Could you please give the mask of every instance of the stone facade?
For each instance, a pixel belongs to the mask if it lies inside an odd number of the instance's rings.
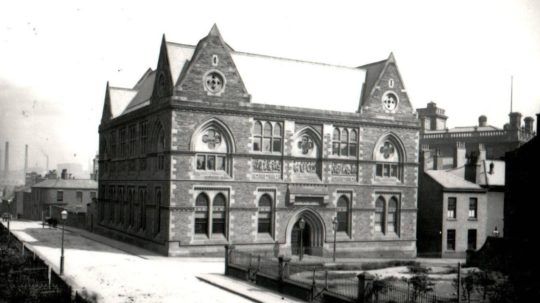
[[[237,69],[233,55],[239,55],[224,42],[216,27],[195,47],[163,42],[157,69],[146,73],[133,89],[107,88],[100,133],[98,222],[93,230],[172,256],[221,254],[224,244],[233,244],[242,249],[272,251],[278,245],[281,254],[297,254],[300,237],[307,254],[328,255],[332,253],[335,225],[338,256],[391,256],[410,257],[416,255],[416,232],[419,126],[392,55],[386,60],[347,71],[366,73],[358,112],[342,112],[254,103],[248,84],[254,81]],[[189,54],[180,69],[175,55]],[[320,68],[335,68],[322,64],[286,61],[292,64],[310,64]],[[298,229],[300,219],[307,223],[301,235]]]

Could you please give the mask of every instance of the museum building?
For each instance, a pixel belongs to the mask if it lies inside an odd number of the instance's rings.
[[[417,192],[420,123],[409,99],[393,54],[385,60],[357,67],[347,67],[281,58],[235,51],[224,41],[216,25],[196,46],[167,42],[164,36],[156,69],[148,69],[133,88],[118,88],[107,85],[100,128],[98,218],[94,231],[171,256],[221,254],[225,244],[233,244],[237,249],[272,252],[279,247],[279,253],[286,255],[298,254],[301,243],[306,254],[331,256],[335,236],[337,256],[388,256],[399,257],[416,256]]]

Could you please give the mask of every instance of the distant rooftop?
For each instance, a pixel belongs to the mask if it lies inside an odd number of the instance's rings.
[[[429,170],[425,172],[427,174],[434,180],[438,183],[445,189],[449,190],[464,191],[462,190],[469,191],[483,191],[482,187],[474,183],[468,181],[463,178],[456,175],[450,172],[445,171],[441,170]]]
[[[93,189],[97,190],[98,186],[98,182],[94,180],[78,179],[48,179],[43,181],[32,186],[34,188],[46,188],[69,189]]]

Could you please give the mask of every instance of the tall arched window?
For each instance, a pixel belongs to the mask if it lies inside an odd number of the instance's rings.
[[[377,144],[374,151],[374,159],[376,162],[375,176],[381,178],[393,178],[398,180],[402,180],[403,162],[403,153],[399,145],[396,140],[389,136]]]
[[[208,218],[209,200],[207,194],[202,193],[197,196],[195,206],[195,234],[199,234],[208,235]]]
[[[338,199],[337,206],[337,222],[338,220],[337,231],[340,232],[348,232],[349,228],[349,203],[348,199],[344,196],[342,196]]]
[[[213,201],[212,214],[212,234],[220,234],[225,236],[225,222],[226,220],[225,216],[226,204],[226,200],[222,193],[216,195]]]
[[[254,129],[254,133],[253,150],[256,151],[261,151],[262,149],[262,125],[260,121],[256,121],[255,124]]]
[[[258,212],[258,233],[263,233],[272,234],[272,199],[266,193],[259,199]]]
[[[387,225],[387,231],[397,233],[398,229],[398,216],[397,218],[398,210],[398,203],[397,198],[393,197],[389,200],[388,204]]]
[[[264,121],[260,121],[256,120],[253,135],[253,151],[272,152],[281,152],[282,142],[282,128],[281,123],[277,122]]]
[[[347,157],[355,157],[357,153],[357,133],[356,129],[340,128],[335,127],[333,131],[332,138],[332,155],[342,156]]]
[[[133,227],[134,223],[134,202],[136,194],[134,188],[131,188],[129,191],[129,197],[128,195],[129,201],[128,200],[129,206],[129,214],[128,218],[129,226],[132,227]]]
[[[155,194],[156,212],[156,217],[155,221],[156,223],[155,232],[156,234],[160,232],[161,224],[161,205],[162,201],[161,196],[161,188],[156,188]]]
[[[384,229],[385,223],[385,202],[384,198],[380,197],[376,200],[375,209],[375,231],[385,233],[385,227]]]
[[[147,192],[146,188],[140,188],[139,191],[139,225],[142,230],[146,229],[146,206]]]

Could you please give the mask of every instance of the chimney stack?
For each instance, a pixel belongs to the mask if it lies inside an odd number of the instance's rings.
[[[454,168],[460,168],[465,166],[466,162],[466,152],[465,143],[463,142],[456,142],[456,147],[454,155]]]
[[[478,119],[479,122],[478,126],[481,127],[485,127],[487,124],[487,117],[485,115],[481,115]]]
[[[509,128],[511,130],[519,130],[521,127],[521,117],[522,117],[521,113],[517,112],[513,112],[509,114],[510,119]]]
[[[24,170],[25,175],[28,169],[28,146],[26,143],[25,148],[25,155]]]
[[[61,175],[61,179],[64,179],[62,180],[68,179],[68,176],[67,169],[62,169]]]
[[[528,134],[532,134],[534,130],[534,119],[531,117],[529,116],[524,118],[525,128],[525,130]]]
[[[4,176],[8,177],[9,167],[9,143],[10,142],[6,141],[5,146],[5,155],[4,172]]]
[[[478,146],[479,154],[478,152],[477,164],[481,162],[480,161],[486,160],[486,149],[484,145],[485,144],[479,144]]]
[[[441,156],[440,150],[438,148],[435,150],[434,159],[434,169],[437,170],[441,170],[443,167],[443,159]]]

